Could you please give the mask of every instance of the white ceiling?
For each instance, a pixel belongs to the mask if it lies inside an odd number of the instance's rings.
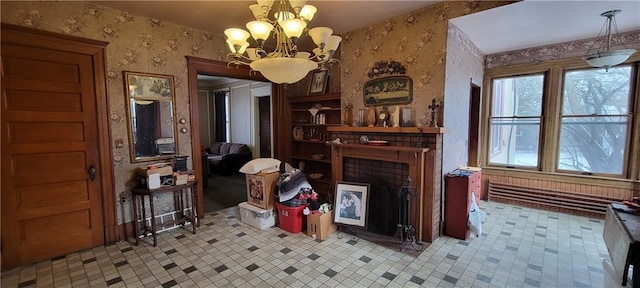
[[[450,21],[467,35],[476,46],[486,54],[508,51],[574,40],[596,37],[607,19],[599,15],[603,12],[616,9],[622,10],[615,18],[619,32],[626,32],[640,29],[640,0],[612,1],[588,1],[571,0],[559,1],[537,0],[525,0],[525,1],[512,4],[453,19]]]

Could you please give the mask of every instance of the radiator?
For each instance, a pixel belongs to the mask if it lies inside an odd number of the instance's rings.
[[[545,188],[539,188],[489,181],[488,195],[489,201],[513,201],[517,202],[535,204],[543,206],[561,208],[569,210],[587,212],[600,214],[604,216],[606,213],[607,205],[613,202],[618,202],[624,200],[612,197],[597,195],[584,194]]]

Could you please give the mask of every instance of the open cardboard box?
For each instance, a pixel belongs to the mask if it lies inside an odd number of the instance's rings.
[[[337,230],[336,225],[332,224],[332,220],[333,210],[327,213],[321,214],[317,211],[313,211],[311,214],[307,215],[307,235],[316,239],[321,240],[325,240],[333,233]]]

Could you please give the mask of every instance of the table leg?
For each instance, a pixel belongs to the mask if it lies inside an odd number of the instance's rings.
[[[150,223],[151,221],[151,226],[153,241],[153,247],[156,247],[157,245],[156,225],[155,220],[155,213],[153,199],[153,195],[149,195],[150,209],[151,215]]]
[[[196,226],[199,227],[200,223],[198,216],[197,205],[197,182],[193,182],[196,184],[192,185],[192,186],[190,190],[191,192],[192,211],[191,211],[193,230],[193,234],[197,233],[196,232]]]
[[[139,244],[139,238],[138,219],[137,202],[136,198],[139,196],[135,195],[132,195],[132,199],[133,219],[133,228],[134,232],[135,244],[137,247]]]

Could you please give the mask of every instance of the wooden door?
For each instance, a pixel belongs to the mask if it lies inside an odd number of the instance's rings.
[[[271,97],[269,96],[258,97],[259,105],[259,130],[260,152],[260,158],[272,158],[271,153],[271,130],[270,103]]]
[[[2,102],[1,106],[2,160],[1,224],[3,269],[39,261],[104,244],[105,240],[101,185],[100,154],[96,96],[95,65],[91,55],[49,48],[40,36],[28,42],[30,35],[6,31],[3,26],[1,59],[2,63]],[[88,172],[93,166],[95,173]]]

